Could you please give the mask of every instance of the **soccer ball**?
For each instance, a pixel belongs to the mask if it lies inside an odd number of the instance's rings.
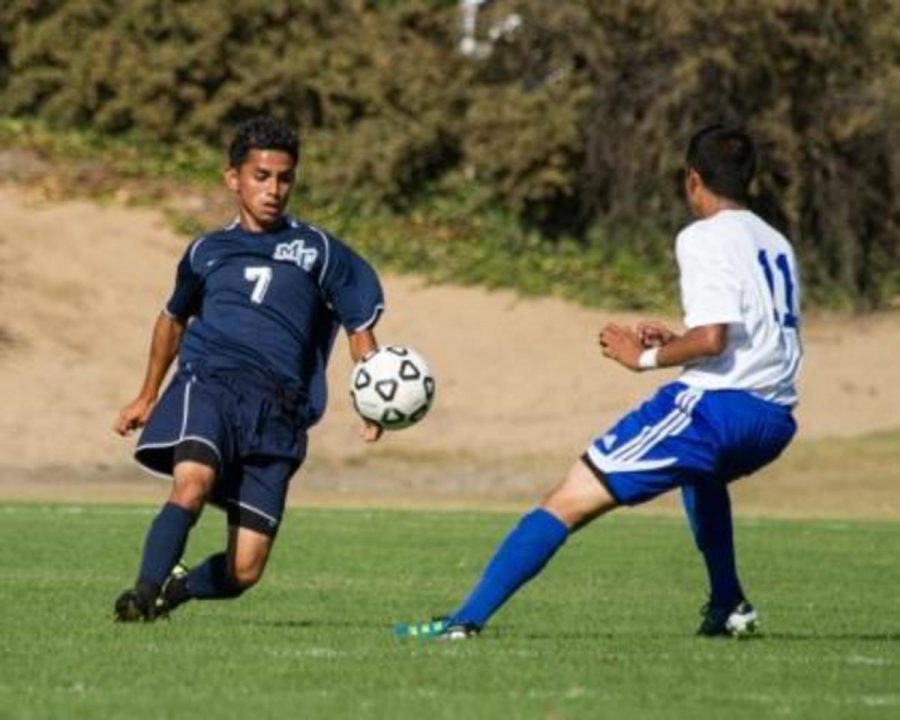
[[[392,430],[405,428],[420,421],[429,410],[435,394],[435,381],[425,361],[420,354],[408,347],[389,345],[380,348],[362,359],[354,366],[351,377],[350,392],[357,412],[363,417],[376,423],[385,429]]]

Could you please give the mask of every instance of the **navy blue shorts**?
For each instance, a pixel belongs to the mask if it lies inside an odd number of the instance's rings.
[[[595,439],[582,458],[620,504],[633,505],[644,502],[672,489],[689,483],[728,482],[757,470],[776,459],[790,442],[796,431],[796,425],[790,408],[763,400],[747,392],[734,390],[701,390],[676,382],[664,386],[649,400],[624,417],[607,433]]]
[[[171,477],[179,449],[190,448],[188,458],[202,461],[218,469],[217,477],[209,502],[228,511],[229,523],[274,535],[281,521],[290,480],[305,458],[307,446],[306,421],[308,409],[305,397],[285,392],[246,373],[196,369],[181,369],[171,381],[155,407],[141,435],[135,453],[136,461],[151,473]]]

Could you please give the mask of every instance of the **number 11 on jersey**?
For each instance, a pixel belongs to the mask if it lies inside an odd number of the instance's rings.
[[[780,252],[775,259],[775,266],[779,272],[782,281],[783,293],[779,293],[776,286],[775,277],[768,255],[763,249],[758,252],[758,260],[762,268],[769,289],[772,294],[775,320],[784,327],[796,329],[798,325],[795,301],[795,289],[796,285],[793,279],[787,255]]]

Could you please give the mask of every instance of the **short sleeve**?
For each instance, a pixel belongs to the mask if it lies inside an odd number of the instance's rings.
[[[200,241],[198,240],[189,247],[180,261],[177,270],[175,286],[171,296],[165,306],[165,311],[171,316],[179,320],[184,321],[199,312],[202,303],[203,281],[201,276],[194,271],[192,262],[194,253]]]
[[[676,255],[679,268],[682,306],[685,314],[684,323],[689,328],[707,325],[737,323],[742,321],[742,295],[741,284],[727,255],[727,239],[713,234],[707,229],[693,225],[680,232],[676,242]]]
[[[341,241],[329,237],[328,256],[321,283],[323,293],[328,303],[345,329],[350,332],[357,332],[373,327],[378,320],[384,308],[384,296],[379,279],[373,268],[361,257]]]

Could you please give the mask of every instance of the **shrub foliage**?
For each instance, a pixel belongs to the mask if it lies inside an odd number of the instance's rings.
[[[501,233],[487,244],[486,265],[533,250],[565,277],[584,250],[584,261],[620,266],[665,258],[673,232],[686,220],[679,189],[685,141],[697,127],[719,120],[747,125],[760,142],[763,157],[756,190],[792,235],[799,249],[813,298],[874,308],[900,292],[900,121],[900,4],[890,0],[710,0],[676,4],[662,0],[494,0],[478,16],[479,51],[466,56],[459,51],[460,11],[453,0],[273,0],[265,4],[249,0],[11,0],[0,7],[0,104],[3,114],[174,144],[199,141],[219,145],[239,120],[258,111],[280,115],[305,130],[308,192],[312,198],[360,213],[460,214],[467,230]],[[513,224],[478,220],[499,212],[516,220]]]

